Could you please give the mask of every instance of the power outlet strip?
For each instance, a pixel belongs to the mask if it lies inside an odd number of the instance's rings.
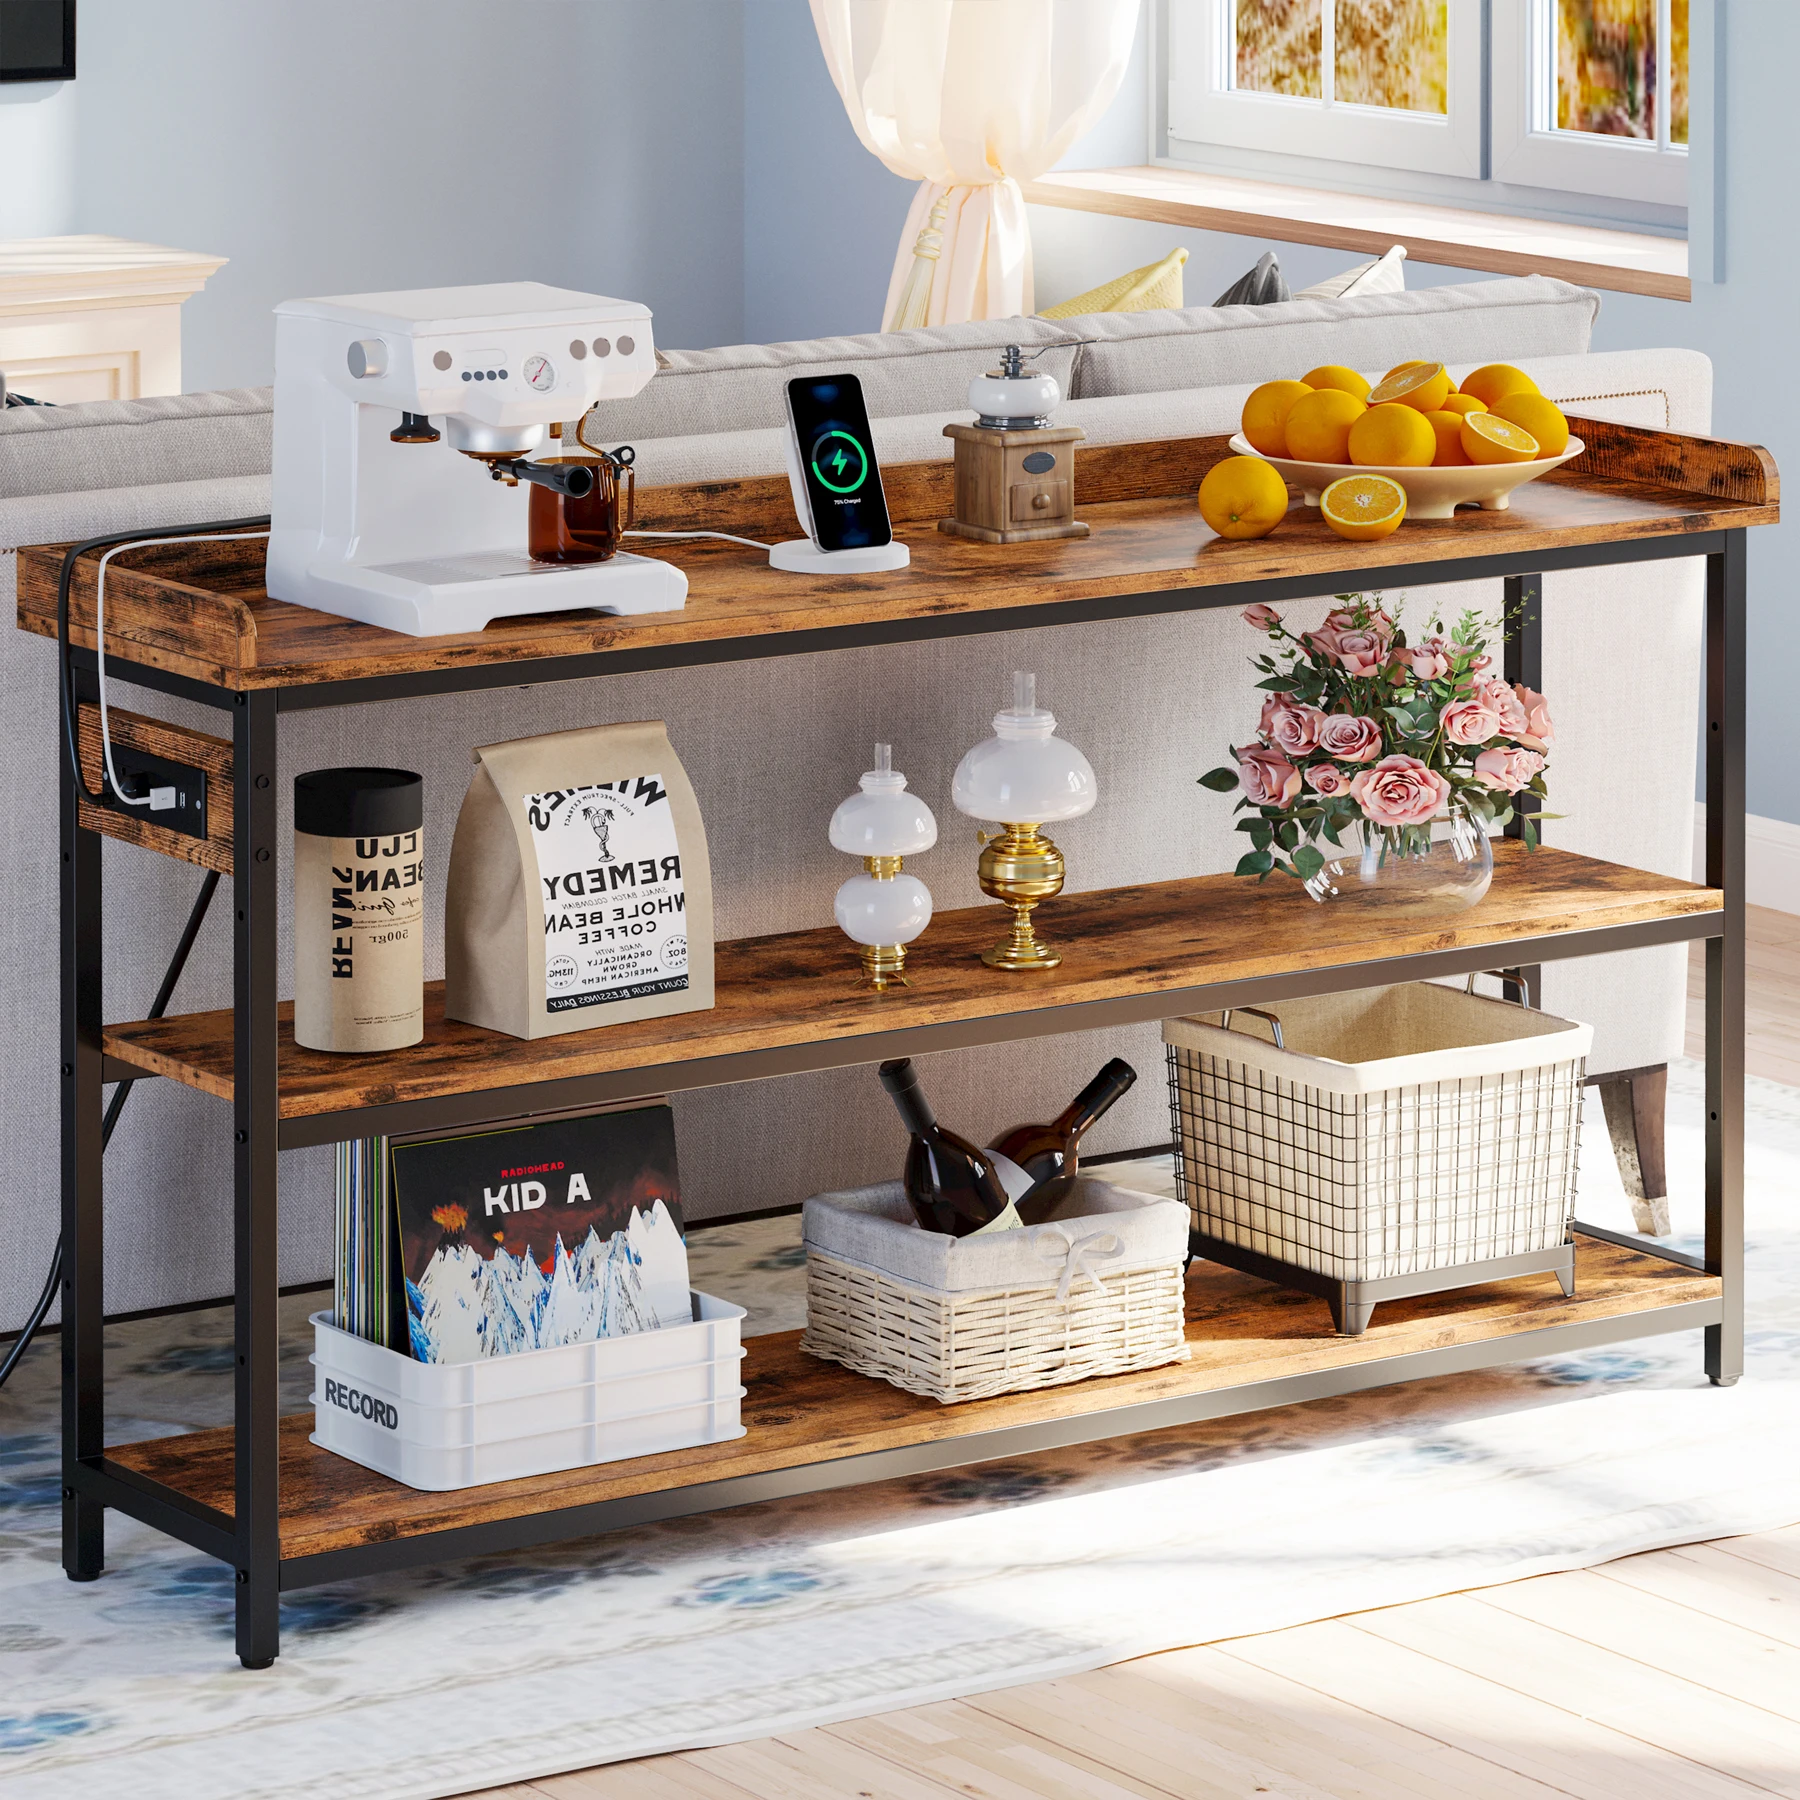
[[[109,782],[103,782],[102,806],[109,811],[204,841],[207,835],[207,777],[205,771],[114,740],[112,762],[121,783],[130,791],[147,796],[155,788],[172,788],[174,805],[152,810],[148,805],[127,803],[116,794]]]

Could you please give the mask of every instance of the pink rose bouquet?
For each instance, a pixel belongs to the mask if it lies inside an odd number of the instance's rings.
[[[1199,778],[1213,792],[1240,791],[1238,828],[1251,839],[1237,872],[1261,878],[1278,871],[1310,882],[1331,854],[1342,853],[1346,827],[1410,853],[1429,840],[1433,820],[1461,817],[1482,832],[1516,823],[1528,847],[1535,848],[1546,793],[1545,770],[1554,732],[1544,695],[1492,675],[1496,635],[1478,612],[1466,611],[1449,631],[1435,618],[1415,642],[1378,596],[1340,595],[1320,626],[1289,631],[1277,609],[1259,602],[1243,612],[1244,621],[1271,641],[1253,660],[1265,696],[1255,742],[1232,751],[1233,763]]]

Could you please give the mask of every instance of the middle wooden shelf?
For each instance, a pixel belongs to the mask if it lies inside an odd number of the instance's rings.
[[[1403,919],[1365,903],[1315,905],[1286,882],[1260,885],[1227,874],[1063,895],[1038,914],[1041,930],[1065,955],[1057,969],[1014,975],[986,968],[978,953],[1003,933],[1006,911],[990,904],[939,914],[907,963],[909,986],[877,993],[861,985],[854,946],[834,928],[719,943],[714,1009],[527,1042],[444,1018],[442,983],[427,985],[425,1040],[409,1049],[354,1057],[305,1050],[293,1044],[290,1006],[283,1006],[280,1048],[281,1146],[291,1147],[377,1133],[475,1124],[525,1113],[861,1063],[888,1057],[1131,1023],[1260,1000],[1713,935],[1723,898],[1716,890],[1560,851],[1498,842],[1493,888],[1477,908],[1449,918]],[[161,1075],[228,1101],[234,1089],[233,1015],[228,1009],[106,1027],[107,1077]]]

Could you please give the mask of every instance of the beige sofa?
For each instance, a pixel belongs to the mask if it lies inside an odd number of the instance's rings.
[[[427,776],[431,943],[441,938],[443,872],[473,744],[604,720],[663,717],[701,796],[717,875],[717,932],[726,937],[820,926],[850,865],[826,843],[826,822],[882,738],[937,813],[940,845],[913,865],[943,908],[977,904],[974,828],[949,803],[949,777],[963,750],[986,732],[1010,669],[1036,669],[1043,699],[1096,766],[1102,795],[1095,812],[1061,830],[1073,890],[1219,870],[1236,860],[1229,805],[1194,782],[1254,726],[1248,633],[1232,615],[1195,613],[613,678],[289,717],[281,739],[283,827],[294,772],[349,760],[416,767]],[[907,334],[672,354],[645,394],[595,419],[604,440],[634,442],[648,482],[777,471],[780,382],[808,368],[855,368],[863,378],[884,460],[942,457],[968,381],[1006,340],[1036,342],[1071,396],[1060,416],[1103,443],[1228,429],[1250,385],[1331,359],[1379,373],[1408,355],[1519,362],[1572,410],[1685,432],[1709,426],[1710,367],[1691,351],[1587,354],[1597,296],[1538,277],[1339,302],[956,327]],[[1548,577],[1544,679],[1561,728],[1553,770],[1554,842],[1678,876],[1689,873],[1702,594],[1699,562]],[[7,414],[0,418],[0,553],[23,543],[242,514],[267,508],[268,393],[252,391]],[[16,812],[0,917],[12,1028],[0,1044],[0,1138],[12,1167],[44,1171],[40,1187],[9,1187],[0,1216],[12,1253],[0,1278],[0,1330],[17,1324],[33,1298],[55,1234],[56,1098],[54,654],[42,640],[0,631]],[[889,1172],[901,1147],[899,1128],[869,1069],[681,1095],[677,1102],[685,1197],[694,1217],[780,1205]],[[128,1108],[108,1160],[108,1310],[130,1310],[230,1291],[229,1138],[217,1103],[166,1083],[145,1083]],[[932,1057],[924,1072],[945,1119],[977,1137],[1058,1108],[1110,1053],[1125,1054],[1143,1079],[1094,1135],[1097,1151],[1165,1143],[1169,1134],[1157,1030],[1147,1027]],[[1678,947],[1549,967],[1546,1003],[1598,1026],[1595,1069],[1639,1070],[1681,1054],[1684,979]],[[191,898],[196,872],[109,842],[105,857],[108,1015],[142,1013]],[[330,1158],[302,1150],[282,1156],[282,1282],[330,1274]],[[209,928],[175,1002],[178,1009],[230,1004],[229,937]],[[1497,602],[1492,585],[1432,590],[1412,607]],[[207,725],[200,710],[126,691],[123,703]],[[0,554],[0,602],[10,615],[14,559]]]

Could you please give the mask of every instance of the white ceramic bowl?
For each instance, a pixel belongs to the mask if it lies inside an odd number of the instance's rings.
[[[1395,480],[1406,492],[1408,519],[1447,519],[1459,505],[1476,505],[1489,510],[1506,510],[1513,490],[1582,453],[1584,442],[1572,436],[1562,456],[1519,463],[1436,467],[1380,467],[1307,462],[1264,456],[1292,487],[1300,488],[1305,506],[1318,506],[1323,490],[1336,480],[1358,472],[1383,475]],[[1240,433],[1232,436],[1229,447],[1237,454],[1263,456]]]

